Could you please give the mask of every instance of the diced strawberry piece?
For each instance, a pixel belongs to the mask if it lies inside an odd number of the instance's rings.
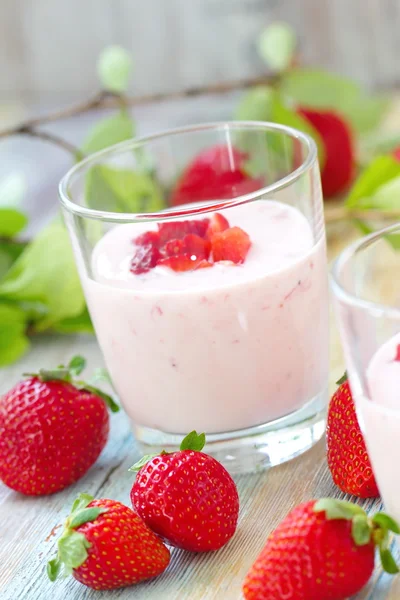
[[[211,218],[206,235],[210,240],[214,234],[219,233],[229,228],[229,223],[227,219],[223,215],[219,213],[214,213]]]
[[[198,267],[200,263],[205,262],[201,259],[194,259],[193,261],[190,255],[181,255],[177,256],[173,256],[159,260],[157,264],[160,266],[168,267],[177,272],[181,272],[193,270]]]
[[[138,236],[134,241],[135,244],[139,246],[146,246],[151,245],[157,248],[159,247],[160,237],[159,232],[157,231],[147,231]]]
[[[165,243],[161,251],[161,252],[163,256],[168,257],[180,255],[185,253],[183,247],[184,249],[184,244],[183,240],[179,239],[173,239]]]
[[[398,345],[397,346],[396,351],[396,355],[394,360],[397,362],[400,362],[400,344]]]
[[[147,272],[156,266],[159,259],[160,259],[161,255],[159,251],[155,246],[149,244],[144,246],[138,246],[134,255],[132,259],[130,267],[130,271],[135,274],[141,274]]]
[[[240,264],[243,263],[251,246],[251,242],[247,233],[238,227],[231,227],[220,233],[214,235],[212,239],[212,246],[213,258],[215,262],[228,260],[236,264]]]
[[[211,249],[211,244],[209,240],[203,239],[197,235],[193,234],[189,234],[184,237],[182,241],[183,245],[182,253],[191,256],[196,256],[196,258],[207,259],[210,253]]]
[[[195,268],[195,270],[203,269],[204,268],[208,268],[213,266],[213,263],[210,262],[206,260],[201,260],[197,265]]]
[[[162,223],[158,225],[159,231],[160,246],[162,246],[168,241],[178,239],[183,239],[186,235],[192,233],[204,237],[209,224],[209,219],[203,219],[201,220],[174,221]]]

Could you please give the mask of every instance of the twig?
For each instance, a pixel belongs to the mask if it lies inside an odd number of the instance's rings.
[[[86,156],[76,146],[64,139],[52,133],[46,132],[29,127],[19,127],[15,132],[16,135],[25,135],[30,137],[34,137],[42,140],[56,145],[65,150],[74,156],[77,160],[81,160]]]
[[[268,77],[263,77],[253,78],[230,82],[214,84],[206,87],[197,87],[189,88],[185,90],[171,93],[163,93],[146,95],[131,98],[105,91],[101,91],[85,101],[79,103],[54,112],[31,119],[25,121],[16,126],[8,128],[0,132],[0,138],[8,137],[32,130],[39,126],[43,125],[82,114],[98,108],[109,108],[125,106],[132,106],[146,103],[200,96],[207,93],[221,94],[236,90],[244,89],[256,85],[265,84],[273,82],[276,78]]]

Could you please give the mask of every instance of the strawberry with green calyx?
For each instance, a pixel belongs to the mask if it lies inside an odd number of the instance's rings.
[[[334,483],[344,492],[363,498],[378,497],[379,493],[365,443],[358,421],[355,407],[346,373],[337,383],[339,387],[331,399],[328,409],[326,438],[327,442],[327,459]]]
[[[264,548],[245,578],[243,590],[245,600],[298,600],[344,600],[360,591],[367,583],[373,572],[375,560],[375,547],[378,547],[383,568],[387,573],[394,574],[399,571],[389,548],[390,532],[400,534],[399,525],[386,513],[378,513],[370,518],[360,506],[344,501],[326,498],[319,500],[312,500],[294,508],[269,537]]]
[[[89,494],[80,494],[73,504],[71,514],[66,520],[64,530],[58,541],[57,557],[47,564],[47,573],[50,580],[54,582],[61,573],[65,576],[72,574],[78,581],[93,589],[100,590],[108,590],[128,586],[158,575],[164,571],[169,564],[170,556],[169,551],[154,533],[149,530],[141,519],[131,509],[116,501],[107,499],[94,500]]]
[[[239,507],[239,499],[235,483],[224,467],[212,457],[202,452],[205,442],[205,435],[193,431],[184,438],[179,451],[171,453],[163,452],[159,454],[145,456],[129,470],[139,471],[131,491],[131,499],[133,507],[149,528],[170,544],[191,551],[199,552],[217,550],[227,543],[234,534],[237,526]]]
[[[29,374],[0,399],[0,480],[13,490],[28,495],[44,495],[56,492],[75,482],[86,473],[96,460],[104,447],[108,438],[109,428],[109,417],[107,407],[113,412],[120,410],[111,397],[92,385],[76,379],[85,367],[85,360],[79,356],[75,356],[67,367],[61,366],[52,370],[41,369],[38,373]]]

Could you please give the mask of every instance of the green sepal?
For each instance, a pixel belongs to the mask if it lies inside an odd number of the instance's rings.
[[[84,563],[88,556],[87,550],[91,545],[90,543],[82,533],[72,530],[66,530],[59,540],[58,543],[58,558],[67,568],[74,569],[79,567]]]
[[[391,517],[385,513],[380,512],[376,514],[372,517],[372,523],[379,525],[382,528],[391,531],[396,534],[400,534],[400,527],[398,523]]]
[[[89,494],[85,493],[80,493],[78,497],[75,500],[72,506],[71,513],[72,514],[76,512],[81,509],[86,508],[90,502],[94,500],[94,497]]]
[[[117,413],[120,409],[119,405],[115,402],[111,395],[107,394],[98,388],[95,387],[84,382],[75,382],[74,385],[79,389],[87,391],[102,398],[112,413]]]
[[[388,573],[393,575],[399,573],[399,569],[393,556],[389,548],[383,547],[379,547],[380,558],[383,570]]]
[[[195,430],[187,435],[182,441],[180,448],[181,451],[186,450],[191,450],[200,452],[204,448],[206,441],[205,433],[198,434]]]
[[[145,465],[151,460],[157,456],[167,453],[163,452],[159,454],[153,454],[145,455],[137,462],[128,469],[128,471],[133,472],[137,472]]]
[[[347,371],[345,371],[341,378],[337,381],[336,380],[336,385],[341,385],[346,382],[348,378],[347,373]]]
[[[357,515],[366,517],[365,511],[358,505],[346,501],[330,498],[324,498],[317,501],[314,506],[314,512],[325,512],[327,520],[334,520],[338,519],[351,520]]]
[[[58,557],[49,561],[48,561],[46,569],[48,577],[53,583],[57,578],[60,572],[62,565],[62,564]]]
[[[99,515],[105,513],[109,509],[98,507],[87,507],[73,513],[70,518],[68,522],[69,528],[74,529],[78,528],[82,524],[95,520]]]
[[[81,373],[84,369],[86,365],[86,361],[83,356],[77,355],[73,357],[69,363],[68,368],[70,372],[71,372],[73,376],[77,376],[81,374]]]
[[[366,515],[356,514],[352,520],[352,537],[354,541],[357,546],[363,546],[368,544],[371,540],[371,528]]]
[[[23,375],[26,377],[38,377],[42,382],[55,381],[60,381],[71,382],[72,378],[69,369],[64,367],[59,367],[51,370],[45,369],[41,369],[36,373],[24,373]]]

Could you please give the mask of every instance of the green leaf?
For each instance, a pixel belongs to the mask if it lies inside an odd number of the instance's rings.
[[[396,534],[400,534],[400,528],[398,523],[392,517],[385,513],[380,512],[374,515],[372,519],[372,522],[387,530],[391,531]]]
[[[25,312],[17,306],[0,302],[0,366],[11,364],[20,358],[28,349],[30,344],[25,334],[27,324]]]
[[[265,85],[263,86],[256,86],[243,95],[234,113],[234,118],[238,120],[270,121],[272,117],[272,102],[276,92],[270,87]]]
[[[79,388],[87,391],[102,398],[112,413],[117,413],[120,409],[119,405],[115,402],[111,395],[107,394],[98,388],[88,384],[84,382],[79,382]],[[75,381],[75,387],[77,384]]]
[[[86,365],[86,361],[85,358],[79,355],[75,355],[71,360],[68,365],[69,370],[71,371],[73,376],[78,376],[84,369]]]
[[[396,574],[400,571],[393,556],[390,550],[386,548],[380,548],[380,557],[383,569],[385,571],[390,574]]]
[[[145,465],[151,460],[155,457],[159,455],[157,454],[152,454],[148,455],[144,455],[141,459],[128,469],[130,473],[131,472],[137,472]]]
[[[72,506],[71,513],[71,514],[77,511],[87,507],[89,503],[93,501],[94,497],[92,495],[85,493],[80,493],[78,497],[75,500]]]
[[[205,433],[198,434],[195,430],[187,435],[182,441],[180,446],[180,450],[188,450],[201,451],[204,447],[206,442],[206,438]]]
[[[385,183],[383,183],[363,206],[369,208],[377,208],[383,210],[400,209],[400,176],[398,176]]]
[[[41,381],[45,382],[52,381],[60,381],[71,382],[71,375],[69,369],[64,367],[59,367],[54,369],[40,369],[37,375]],[[35,373],[25,373],[24,376],[35,376]]]
[[[94,330],[87,307],[85,306],[82,312],[78,315],[74,317],[68,317],[59,321],[52,326],[53,330],[60,333],[70,334],[75,333],[88,333],[93,334]]]
[[[336,382],[337,385],[341,385],[346,382],[348,378],[347,373],[347,371],[345,371],[341,378],[337,381]]]
[[[47,567],[47,574],[50,581],[54,582],[57,578],[60,572],[62,565],[61,561],[57,558],[56,558],[49,561],[48,560]]]
[[[27,224],[28,220],[26,216],[21,212],[13,208],[0,208],[0,236],[9,238],[14,237],[24,229]]]
[[[63,319],[76,316],[82,313],[85,303],[68,235],[63,223],[55,222],[43,230],[25,249],[0,283],[0,298],[21,302],[38,302],[46,307],[46,314],[38,314],[35,324],[35,329],[39,331],[43,330]]]
[[[369,208],[372,201],[368,200],[376,193],[380,186],[400,176],[400,163],[390,156],[380,156],[373,160],[369,166],[363,171],[355,183],[347,199],[346,204],[348,208]]]
[[[78,528],[82,524],[93,521],[100,515],[108,511],[108,509],[99,507],[91,507],[87,508],[84,508],[73,513],[68,523],[69,528],[74,529]]]
[[[87,550],[91,545],[83,534],[72,530],[70,531],[67,530],[58,541],[58,556],[60,561],[70,568],[75,569],[82,565],[85,561],[88,555]]]
[[[121,93],[127,90],[132,70],[133,62],[130,53],[120,46],[110,46],[103,50],[99,57],[97,65],[97,71],[101,84],[104,89],[114,93]]]
[[[371,539],[371,528],[368,522],[367,515],[360,515],[362,514],[353,516],[352,525],[352,536],[354,541],[357,546],[361,546],[365,545],[369,543]]]
[[[365,516],[366,514],[364,510],[358,505],[346,501],[329,498],[325,498],[317,501],[314,507],[314,512],[325,512],[327,520],[343,519],[348,520],[352,520],[355,515],[360,515]]]
[[[377,127],[388,107],[388,103],[386,99],[378,97],[371,97],[355,82],[342,76],[322,70],[312,69],[299,69],[292,69],[284,75],[281,86],[282,92],[303,107],[307,107],[322,110],[334,110],[340,113],[350,122],[354,129],[360,133],[368,131]]]
[[[26,243],[16,242],[10,239],[4,239],[0,241],[0,280],[6,274],[23,251],[27,244]]]
[[[102,165],[96,165],[88,171],[85,184],[85,196],[87,205],[92,208],[113,212],[139,213],[144,212],[156,212],[165,208],[164,200],[160,189],[149,175],[132,171],[115,169]]]
[[[86,154],[90,154],[101,150],[105,148],[126,140],[133,138],[134,134],[134,125],[130,116],[124,111],[118,113],[99,122],[95,125],[88,135],[82,147],[82,152]]]
[[[280,96],[276,94],[272,101],[272,120],[275,122],[292,127],[310,135],[316,143],[318,151],[318,155],[321,167],[323,166],[325,159],[325,154],[324,145],[321,137],[315,128],[304,118],[295,111],[287,107],[283,102]]]
[[[294,31],[288,24],[276,22],[266,28],[261,34],[258,41],[258,51],[260,56],[271,69],[278,72],[283,71],[289,67],[293,59],[296,47],[296,35]]]

